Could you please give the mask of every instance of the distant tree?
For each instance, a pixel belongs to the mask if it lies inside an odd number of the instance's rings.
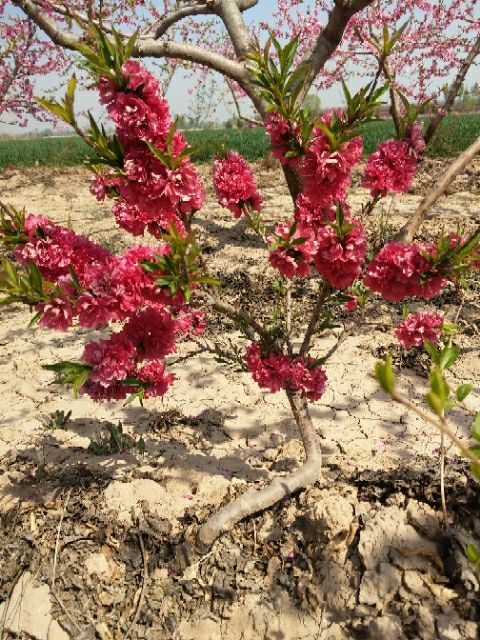
[[[316,116],[321,114],[321,103],[320,99],[318,95],[314,93],[308,93],[303,102],[303,107],[309,111],[312,116]]]

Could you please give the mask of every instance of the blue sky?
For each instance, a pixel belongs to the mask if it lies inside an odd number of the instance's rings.
[[[171,105],[172,112],[176,114],[189,113],[194,109],[195,99],[189,92],[192,87],[192,80],[180,71],[176,73],[167,94],[167,98]],[[212,97],[210,108],[215,107],[215,114],[213,118],[220,121],[224,120],[235,113],[228,91],[224,92],[224,84],[218,74],[212,73],[209,77],[209,85],[204,92]],[[273,0],[263,0],[245,15],[250,23],[266,22],[270,21],[277,2]],[[36,80],[36,95],[41,95],[48,91],[52,91],[59,96],[63,94],[66,80],[53,74]],[[342,92],[340,86],[335,86],[330,89],[319,93],[323,109],[342,104]],[[97,117],[101,112],[95,105],[96,101],[94,92],[79,91],[77,97],[77,107],[79,111],[91,109]],[[31,131],[46,126],[41,123],[32,120],[26,129],[0,123],[0,132],[14,134]],[[356,90],[366,81],[351,74],[348,84],[351,89]],[[467,82],[475,79],[476,68],[470,72]],[[222,89],[226,98],[222,100]],[[307,0],[305,5],[312,1]]]

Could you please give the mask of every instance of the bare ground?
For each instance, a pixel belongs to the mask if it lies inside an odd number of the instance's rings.
[[[463,556],[466,543],[479,541],[478,488],[454,450],[449,451],[446,488],[452,525],[443,527],[439,513],[438,435],[415,417],[388,402],[369,375],[377,358],[392,348],[409,398],[420,403],[426,386],[426,364],[418,354],[406,358],[394,345],[393,328],[401,319],[401,305],[388,306],[372,298],[364,316],[343,314],[339,323],[355,323],[356,331],[343,342],[328,365],[328,391],[312,408],[325,453],[325,477],[313,487],[238,525],[201,558],[186,557],[186,544],[204,518],[252,484],[259,486],[297,466],[304,455],[284,397],[262,392],[247,374],[235,372],[206,353],[172,366],[179,379],[169,396],[140,407],[96,403],[55,390],[41,364],[79,357],[87,330],[62,335],[38,328],[27,330],[29,313],[20,307],[0,310],[0,602],[0,627],[7,638],[134,638],[186,640],[414,639],[475,640],[479,617],[479,579]],[[0,177],[1,198],[30,212],[43,213],[120,251],[129,240],[108,214],[108,206],[98,205],[89,194],[84,170],[9,170]],[[274,309],[273,273],[257,240],[215,204],[212,192],[198,220],[200,237],[214,273],[221,277],[228,299],[263,316]],[[479,286],[475,281],[465,294],[451,286],[436,303],[452,321],[460,308],[462,358],[451,371],[452,385],[471,381],[475,391],[466,399],[471,410],[479,410]],[[479,162],[458,178],[447,196],[441,199],[423,231],[427,238],[442,229],[471,228],[480,221]],[[428,161],[409,194],[386,201],[369,224],[376,240],[401,224],[442,169],[442,162]],[[264,217],[271,224],[290,215],[290,206],[280,171],[259,166],[259,183],[266,202]],[[295,322],[300,329],[305,324],[305,307],[315,298],[313,281],[295,287]],[[225,343],[236,337],[233,326],[212,317],[207,337]],[[121,422],[125,436],[123,453],[108,453],[109,428]],[[459,436],[467,441],[471,418],[455,410],[450,416]],[[66,428],[49,429],[46,425],[55,410],[73,411]],[[366,196],[358,181],[350,200],[355,211]],[[317,354],[327,351],[336,339],[330,334],[317,342]],[[105,445],[104,455],[96,455],[88,448],[92,438]],[[146,444],[143,458],[136,446],[141,437]],[[198,346],[185,343],[180,354]]]

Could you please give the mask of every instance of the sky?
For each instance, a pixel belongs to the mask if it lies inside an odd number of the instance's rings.
[[[231,98],[219,74],[211,73],[208,77],[208,84],[204,87],[205,105],[205,110],[211,119],[222,122],[236,113]],[[193,87],[192,79],[179,70],[173,78],[166,96],[175,115],[192,113],[198,101],[191,91]],[[64,94],[66,80],[55,74],[50,74],[35,80],[36,95],[41,96],[48,92],[60,97]],[[249,22],[256,23],[262,21],[269,22],[276,5],[275,0],[264,0],[245,14]],[[79,112],[91,109],[95,117],[100,117],[101,113],[100,108],[96,106],[95,94],[91,91],[77,90],[76,107]],[[338,85],[318,93],[321,100],[322,109],[342,105],[342,87]],[[42,129],[50,126],[31,119],[26,128],[0,123],[0,133],[18,135]],[[353,73],[348,82],[350,90],[356,91],[365,83],[365,79],[356,77]],[[475,69],[470,72],[467,83],[474,80]],[[248,106],[248,101],[243,104]],[[248,113],[247,107],[244,113]]]

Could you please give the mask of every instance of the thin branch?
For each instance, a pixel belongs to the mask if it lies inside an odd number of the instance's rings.
[[[312,311],[309,323],[305,333],[301,347],[299,351],[299,355],[305,355],[309,348],[316,327],[327,298],[332,290],[328,284],[324,283],[319,291],[317,301]]]
[[[155,26],[154,31],[147,32],[145,35],[156,40],[162,37],[168,30],[172,26],[176,23],[187,17],[202,15],[213,15],[217,13],[213,2],[206,2],[205,3],[189,4],[181,6],[175,10],[167,13],[162,18]]]
[[[285,286],[286,288],[285,302],[286,310],[286,318],[285,322],[286,326],[286,340],[287,348],[289,356],[292,356],[293,352],[292,339],[291,341],[292,333],[292,286],[291,281],[292,280],[288,279]]]
[[[445,421],[438,420],[418,407],[404,396],[395,391],[392,395],[392,399],[405,407],[436,428],[445,435],[458,447],[465,457],[469,459],[474,464],[480,466],[480,460],[469,448],[465,446],[448,425]]]
[[[59,27],[55,20],[47,16],[43,11],[38,8],[32,0],[12,0],[12,3],[18,7],[36,24],[46,33],[55,44],[68,49],[75,49],[80,42],[80,39],[69,32]]]
[[[382,60],[382,69],[385,77],[389,84],[389,92],[391,104],[390,108],[390,112],[395,128],[397,136],[401,135],[400,134],[401,110],[399,97],[395,89],[394,84],[395,79],[393,74],[388,64],[387,60]]]
[[[226,82],[232,96],[237,112],[238,116],[240,119],[260,127],[262,125],[262,121],[257,119],[251,118],[242,114],[240,104],[236,94],[235,89],[232,82],[226,77]]]
[[[228,33],[236,54],[238,58],[242,58],[246,54],[250,52],[252,48],[252,44],[249,32],[239,7],[236,0],[219,0],[218,10],[218,14],[222,20]]]
[[[200,64],[240,82],[247,79],[248,73],[243,64],[216,53],[207,50],[199,46],[172,41],[165,41],[159,42],[151,38],[137,41],[132,54],[136,57],[148,56],[157,58],[166,57],[174,58]],[[26,15],[46,33],[54,43],[66,49],[76,50],[82,39],[59,27],[56,21],[48,16],[36,6],[32,0],[12,0]]]
[[[448,169],[424,198],[416,211],[407,221],[395,237],[395,241],[409,242],[414,238],[433,205],[449,186],[457,175],[462,172],[467,165],[480,151],[480,136],[448,167]]]
[[[202,15],[219,15],[220,10],[221,0],[209,0],[206,2],[201,2],[184,4],[180,4],[176,9],[165,14],[150,32],[147,36],[158,39],[164,35],[171,26],[187,17]],[[258,0],[236,0],[235,4],[240,12],[248,10],[258,4]]]
[[[244,331],[252,341],[254,338],[253,332],[256,332],[261,338],[271,339],[270,333],[259,323],[255,319],[231,305],[218,299],[218,298],[212,296],[212,304],[214,309],[230,318],[235,322],[239,323],[248,331]]]
[[[441,122],[447,113],[453,108],[454,102],[461,88],[467,73],[480,51],[480,34],[469,52],[464,62],[458,72],[448,94],[442,109],[430,122],[425,135],[425,141],[428,145],[429,142],[435,134]]]

